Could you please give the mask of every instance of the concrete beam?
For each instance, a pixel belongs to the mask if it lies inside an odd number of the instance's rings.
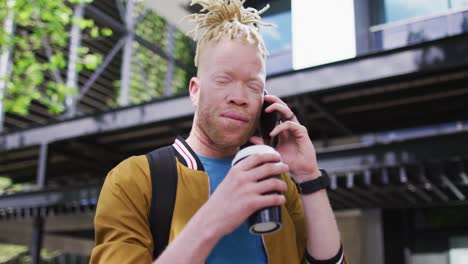
[[[193,108],[189,97],[179,97],[170,99],[158,101],[142,105],[119,109],[111,112],[69,120],[37,128],[0,135],[0,151],[3,151],[39,145],[65,139],[73,138],[116,130],[130,127],[142,125],[189,116],[193,114]]]

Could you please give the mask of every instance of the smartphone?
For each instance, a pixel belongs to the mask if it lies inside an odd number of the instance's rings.
[[[260,135],[263,139],[265,144],[269,145],[272,147],[276,147],[277,143],[277,138],[275,137],[270,137],[270,132],[279,124],[280,120],[280,114],[276,111],[274,111],[270,113],[266,113],[265,110],[271,103],[267,102],[263,102],[259,123],[259,133]]]
[[[270,133],[280,121],[280,114],[276,111],[270,113],[266,113],[265,110],[272,103],[264,102],[261,109],[261,114],[259,120],[259,128],[255,131],[254,135],[263,138],[265,144],[275,148],[278,142],[277,137],[270,137]],[[252,145],[252,143],[248,142],[242,146],[241,145],[241,149]],[[268,94],[265,90],[265,95]]]

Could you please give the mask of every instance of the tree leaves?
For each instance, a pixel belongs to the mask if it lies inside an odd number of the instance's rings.
[[[50,113],[59,114],[66,110],[64,105],[67,95],[78,95],[77,87],[69,87],[57,80],[50,78],[66,68],[68,60],[63,52],[67,50],[70,40],[69,33],[72,23],[77,23],[81,29],[89,31],[92,38],[112,35],[112,31],[107,28],[99,29],[92,20],[81,18],[73,21],[73,7],[69,3],[75,4],[84,3],[90,4],[93,0],[74,0],[70,1],[62,0],[16,0],[12,10],[8,10],[4,3],[0,4],[0,11],[2,18],[7,16],[8,12],[14,11],[14,21],[16,32],[13,37],[6,34],[4,27],[0,27],[0,42],[2,53],[7,49],[11,49],[13,62],[10,75],[6,79],[7,91],[4,101],[6,112],[24,115],[28,114],[29,107],[34,99],[48,107]],[[82,69],[95,70],[102,62],[102,55],[92,53],[87,47],[79,47],[79,57],[76,67],[79,73]],[[44,54],[49,54],[44,60]]]

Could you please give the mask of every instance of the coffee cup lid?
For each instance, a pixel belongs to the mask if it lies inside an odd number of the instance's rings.
[[[232,165],[236,164],[239,161],[251,155],[259,153],[274,153],[278,154],[278,153],[273,147],[266,145],[252,145],[250,146],[242,149],[237,153],[232,162]]]

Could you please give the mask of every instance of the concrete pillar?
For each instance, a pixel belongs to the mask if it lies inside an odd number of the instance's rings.
[[[345,253],[350,263],[369,264],[384,264],[383,239],[383,233],[380,209],[373,209],[371,210],[350,210],[338,212],[335,213],[340,231]]]

